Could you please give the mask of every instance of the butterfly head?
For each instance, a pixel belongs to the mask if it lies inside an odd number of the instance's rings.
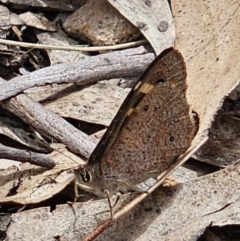
[[[106,197],[106,193],[108,193],[108,195],[111,195],[115,190],[116,189],[114,180],[107,180],[99,165],[87,166],[89,165],[84,165],[75,170],[76,182],[78,187],[88,192],[93,193],[99,197]]]

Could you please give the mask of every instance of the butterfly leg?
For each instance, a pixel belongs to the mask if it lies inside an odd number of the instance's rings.
[[[79,187],[81,187],[77,181],[75,179],[74,184],[74,197],[75,195],[73,203],[77,202],[78,198],[84,195],[79,195],[78,188]]]
[[[74,181],[74,200],[72,201],[68,201],[67,203],[72,206],[73,206],[73,204],[77,202],[77,199],[81,196],[83,195],[79,195],[78,189],[78,185],[77,181]]]
[[[104,192],[107,198],[110,210],[111,218],[113,217],[113,208],[115,205],[115,203],[113,207],[112,205],[110,197],[109,192],[108,190],[104,190]]]
[[[75,195],[73,203],[74,202],[75,203],[80,195],[79,195],[77,182],[75,180],[74,183],[74,197]]]

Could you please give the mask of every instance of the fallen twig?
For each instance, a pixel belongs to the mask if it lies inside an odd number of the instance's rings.
[[[56,164],[48,155],[42,154],[37,153],[25,150],[21,150],[9,147],[3,146],[5,145],[0,144],[0,158],[3,158],[18,161],[23,163],[28,162],[34,165],[36,165],[49,168],[53,168]]]

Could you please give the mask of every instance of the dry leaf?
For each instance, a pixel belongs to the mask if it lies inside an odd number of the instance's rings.
[[[240,60],[238,49],[240,42],[238,27],[239,11],[239,3],[232,4],[230,1],[221,0],[217,2],[213,1],[206,2],[200,1],[192,1],[190,5],[187,0],[181,0],[172,4],[175,25],[177,33],[176,48],[180,50],[184,57],[187,65],[188,81],[188,88],[187,92],[189,102],[193,109],[198,113],[200,120],[200,127],[197,135],[192,144],[194,145],[202,136],[207,134],[207,131],[210,127],[215,114],[222,104],[223,98],[231,92],[235,88],[239,81],[240,71],[238,64]]]
[[[25,13],[19,15],[19,18],[23,21],[26,26],[30,26],[35,28],[50,31],[56,31],[57,29],[54,23],[51,22],[43,16],[29,12],[25,12]]]
[[[80,0],[72,2],[71,0],[61,0],[61,2],[57,1],[49,0],[42,1],[22,0],[0,0],[0,3],[7,4],[17,7],[18,9],[29,10],[29,8],[33,9],[36,8],[49,10],[50,8],[53,12],[54,10],[59,11],[73,11],[77,9],[81,6],[86,3],[86,0]]]
[[[52,111],[59,114],[64,117],[68,117],[89,122],[106,126],[108,126],[113,118],[117,112],[122,102],[130,91],[127,88],[123,89],[116,85],[119,81],[117,78],[112,80],[98,82],[97,84],[84,88],[80,87],[78,92],[75,85],[75,91],[60,98],[53,102],[46,105],[45,106]]]
[[[141,34],[137,28],[135,27],[128,21],[115,9],[105,0],[89,0],[85,5],[75,12],[65,21],[64,26],[65,31],[71,36],[73,36],[78,39],[82,39],[94,45],[111,45],[128,42],[135,39],[140,38]]]
[[[239,145],[240,141],[240,119],[232,116],[224,116],[219,115],[215,120],[210,130],[209,139],[206,143],[193,157],[199,160],[214,165],[222,167],[226,166],[231,165],[238,161],[240,157]]]
[[[138,0],[131,1],[123,0],[125,1],[111,0],[107,1],[112,4],[118,11],[134,25],[139,29],[149,42],[158,56],[161,52],[165,49],[172,46],[175,40],[175,31],[172,18],[172,14],[167,0],[143,1],[136,1]]]
[[[65,33],[61,30],[57,30],[59,31],[55,33],[43,32],[35,31],[37,36],[37,37],[41,43],[41,44],[58,46],[62,46],[77,45],[78,42],[68,38]],[[82,59],[87,55],[79,51],[68,51],[49,49],[45,51],[47,51],[51,64],[52,65],[73,61],[78,61]]]
[[[8,203],[12,202],[22,204],[21,205],[38,203],[42,201],[46,200],[58,193],[62,190],[74,180],[74,175],[72,169],[80,164],[84,163],[81,159],[77,157],[63,149],[59,149],[60,153],[56,151],[51,154],[52,159],[59,163],[53,168],[49,170],[45,168],[40,167],[31,165],[27,163],[20,165],[19,169],[14,166],[4,170],[0,170],[0,177],[1,175],[0,184],[1,189],[0,196],[0,203]],[[11,190],[14,190],[13,194]]]
[[[33,138],[36,138],[36,140],[39,140],[39,138],[35,131],[31,128],[25,123],[19,119],[15,118],[5,117],[0,117],[0,134],[1,134],[10,138],[26,146],[30,147],[35,150],[46,153],[50,152],[49,151],[46,147],[39,145],[39,143],[33,141]]]
[[[7,7],[0,5],[0,37],[2,38],[6,38],[7,34],[9,34],[9,32],[12,26],[20,25],[24,24],[23,23],[19,17],[15,14],[9,11],[9,9]],[[7,46],[0,46],[2,50],[2,47],[7,48]]]

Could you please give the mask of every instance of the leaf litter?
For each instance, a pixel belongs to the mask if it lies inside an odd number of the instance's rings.
[[[172,7],[177,36],[175,46],[184,55],[188,71],[188,97],[189,103],[198,114],[200,118],[200,127],[190,149],[197,145],[202,138],[207,135],[216,114],[222,105],[224,98],[238,85],[239,77],[238,63],[240,58],[236,50],[239,45],[238,31],[234,31],[237,27],[239,3],[232,4],[228,1],[221,1],[217,3],[211,1],[207,3],[194,1],[190,4],[183,0],[177,3],[172,3]],[[121,226],[114,225],[97,240],[119,239],[124,236],[132,240],[152,240],[160,237],[165,240],[179,240],[179,237],[189,240],[197,240],[206,227],[212,223],[226,222],[231,223],[237,222],[236,218],[239,212],[239,187],[236,181],[239,174],[239,163],[218,172],[180,184],[174,187],[165,189],[161,188],[153,194],[120,221]],[[101,212],[108,209],[105,200],[99,200],[94,202],[78,203],[74,205],[77,217],[67,221],[66,214],[70,215],[70,209],[66,206],[60,206],[52,213],[57,214],[61,208],[67,212],[59,218],[60,222],[55,221],[55,225],[68,224],[71,232],[63,233],[64,227],[59,235],[70,240],[78,240],[96,228],[102,221],[106,220],[106,213],[101,216]],[[29,225],[26,221],[29,216],[41,212],[43,217],[46,211],[51,218],[48,208],[40,208],[13,215],[13,220],[20,220],[22,214],[22,221],[11,224],[8,230],[8,236],[17,238],[12,230],[20,230],[19,224]],[[67,174],[66,178],[61,176],[63,170],[74,164],[68,164],[64,161],[63,167],[43,172],[44,177],[57,174],[61,188],[73,181]],[[44,189],[39,191],[37,195],[32,195],[33,203],[44,200],[52,195],[54,191],[49,183],[49,193]],[[22,188],[24,195],[8,201],[23,203],[31,203],[29,192]],[[37,226],[32,233],[42,235],[45,239],[56,235],[56,231],[42,233]],[[124,14],[124,3],[114,1],[118,4],[119,11]],[[31,182],[38,188],[43,179]],[[129,195],[123,195],[121,199],[129,200]],[[53,227],[45,222],[43,230],[47,227]],[[14,177],[13,172],[9,171],[9,177]],[[147,37],[150,42],[153,36]],[[239,122],[235,119],[231,119],[235,123]],[[125,232],[131,229],[135,232]],[[220,14],[224,9],[225,15]],[[194,19],[191,12],[195,12]],[[80,228],[73,229],[74,225]],[[72,232],[76,232],[78,230],[74,237]],[[141,7],[136,4],[135,8]],[[30,190],[35,189],[28,186]]]

